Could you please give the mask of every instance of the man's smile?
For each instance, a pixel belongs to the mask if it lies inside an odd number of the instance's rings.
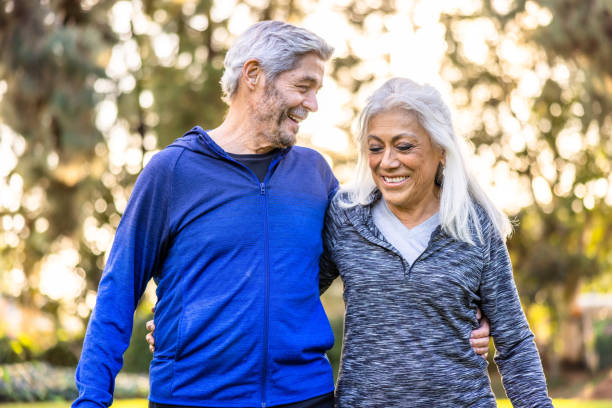
[[[305,108],[299,107],[298,108],[294,108],[289,110],[287,113],[287,117],[293,121],[299,124],[299,122],[305,120],[308,114],[308,113]]]

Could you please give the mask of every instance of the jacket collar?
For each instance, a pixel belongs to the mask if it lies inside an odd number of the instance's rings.
[[[224,150],[212,139],[208,133],[203,131],[198,136],[208,147],[218,155],[224,158],[232,160],[228,153]],[[278,153],[275,159],[280,160],[286,156],[291,149],[291,147],[279,149]]]
[[[370,203],[366,205],[359,205],[346,209],[346,216],[357,232],[365,239],[376,245],[380,246],[401,256],[398,250],[386,240],[384,236],[376,226],[372,214],[373,207],[379,200],[383,199],[380,191],[376,188],[370,195]],[[453,240],[443,231],[440,226],[437,226],[430,236],[429,244],[420,258],[427,256],[441,247]]]

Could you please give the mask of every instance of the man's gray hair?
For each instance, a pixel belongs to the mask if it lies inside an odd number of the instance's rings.
[[[333,48],[317,35],[303,28],[279,21],[263,21],[253,25],[237,38],[234,44],[227,53],[224,62],[224,72],[221,80],[221,84],[225,102],[229,103],[238,87],[242,69],[246,61],[253,59],[258,60],[268,80],[273,80],[281,73],[295,68],[299,59],[305,54],[313,52],[325,61],[329,60],[333,52]]]
[[[499,210],[481,187],[466,165],[467,156],[453,129],[450,111],[437,90],[429,85],[420,85],[411,80],[403,78],[394,78],[387,81],[368,98],[367,103],[360,115],[357,139],[359,154],[354,180],[342,190],[348,193],[348,201],[343,205],[350,206],[371,204],[376,187],[368,163],[367,138],[368,127],[372,116],[398,108],[415,115],[419,123],[428,133],[433,143],[444,150],[446,162],[440,200],[440,217],[442,229],[455,239],[473,244],[471,228],[475,228],[478,236],[482,241],[482,231],[476,209],[476,203],[484,209],[498,233],[505,239],[512,232],[512,227],[507,216]]]

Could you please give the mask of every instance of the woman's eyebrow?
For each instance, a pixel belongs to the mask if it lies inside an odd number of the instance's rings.
[[[392,140],[393,142],[400,138],[405,137],[417,138],[417,136],[415,133],[409,132],[402,132],[392,137]],[[383,141],[379,137],[373,134],[370,134],[366,137],[369,138],[374,138],[380,141]]]
[[[404,137],[417,138],[417,136],[415,133],[411,132],[403,132],[393,136],[392,141],[395,141],[400,138]]]

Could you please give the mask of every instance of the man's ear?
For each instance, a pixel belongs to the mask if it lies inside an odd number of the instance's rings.
[[[243,66],[242,73],[241,82],[243,82],[246,88],[251,90],[255,90],[257,86],[258,82],[262,81],[263,72],[260,64],[258,60],[254,59],[248,59]]]

